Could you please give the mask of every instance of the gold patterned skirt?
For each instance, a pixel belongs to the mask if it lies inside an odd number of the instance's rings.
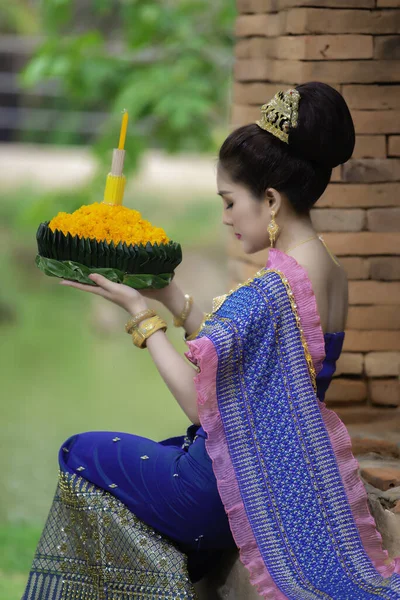
[[[75,474],[60,472],[59,481],[51,509],[36,551],[27,586],[22,600],[188,600],[197,598],[188,574],[186,555],[171,541],[140,520],[112,495]]]

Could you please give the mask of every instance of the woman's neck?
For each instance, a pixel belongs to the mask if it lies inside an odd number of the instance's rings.
[[[285,253],[292,247],[314,236],[318,235],[313,226],[309,215],[304,215],[306,216],[292,218],[285,221],[285,225],[279,234],[275,244],[275,248]]]

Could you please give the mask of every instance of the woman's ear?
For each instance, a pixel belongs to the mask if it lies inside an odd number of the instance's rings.
[[[282,200],[280,192],[278,191],[274,188],[267,188],[266,192],[265,193],[265,199],[268,203],[269,207],[275,211],[275,214],[277,214],[280,208]]]

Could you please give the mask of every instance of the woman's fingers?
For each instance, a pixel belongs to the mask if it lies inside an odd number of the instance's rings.
[[[112,292],[116,290],[117,285],[119,289],[120,284],[111,281],[105,277],[97,273],[94,273],[89,275],[89,279],[90,279],[100,287],[107,291]]]
[[[106,291],[102,288],[98,286],[93,286],[85,284],[81,284],[77,282],[68,280],[61,280],[60,283],[62,285],[75,288],[84,291],[96,294],[101,296],[106,297]]]
[[[97,274],[90,274],[89,277],[96,285],[93,286],[68,280],[61,280],[61,284],[94,294],[102,297],[118,305],[128,311],[140,312],[143,302],[143,298],[138,291],[128,286],[110,281],[101,275]]]

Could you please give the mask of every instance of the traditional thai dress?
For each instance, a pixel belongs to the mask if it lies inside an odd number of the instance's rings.
[[[115,432],[90,432],[73,436],[60,448],[60,478],[53,505],[36,552],[23,600],[112,600],[197,598],[192,583],[200,578],[225,548],[239,547],[241,560],[250,572],[250,580],[263,598],[274,600],[329,600],[400,599],[400,557],[390,561],[367,505],[367,494],[358,473],[358,464],[351,452],[351,440],[343,423],[333,411],[326,408],[324,398],[343,346],[344,332],[323,333],[311,283],[306,272],[295,259],[276,249],[270,249],[267,266],[227,296],[215,299],[213,312],[207,316],[195,339],[188,341],[187,358],[198,368],[195,381],[201,427],[191,425],[185,435],[158,442],[130,434]]]

